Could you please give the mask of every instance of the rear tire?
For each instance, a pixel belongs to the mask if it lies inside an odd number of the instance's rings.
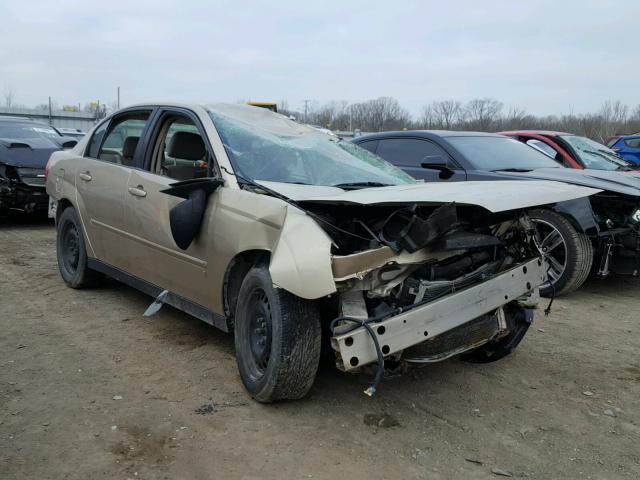
[[[548,264],[549,282],[544,284],[540,287],[540,294],[545,297],[563,295],[576,290],[585,282],[589,275],[593,261],[594,253],[592,243],[588,236],[580,232],[563,216],[551,210],[543,209],[529,211],[529,216],[535,226],[539,241]]]
[[[243,281],[239,292],[235,318],[235,338],[236,358],[241,378],[246,388],[253,398],[264,403],[287,399],[300,399],[308,393],[314,381],[318,367],[321,349],[321,333],[319,313],[315,303],[300,298],[273,285],[267,266],[256,266],[249,271]]]
[[[90,269],[88,266],[86,249],[84,236],[82,228],[74,208],[68,207],[61,213],[57,223],[57,258],[59,271],[62,278],[69,287],[74,288],[80,288],[97,285],[102,278],[100,273]]]

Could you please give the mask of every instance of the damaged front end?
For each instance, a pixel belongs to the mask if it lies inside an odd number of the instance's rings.
[[[488,362],[499,359],[514,349],[524,335],[533,317],[532,311],[537,302],[537,287],[546,281],[545,267],[535,243],[534,231],[525,213],[518,211],[494,213],[477,206],[446,204],[438,206],[377,206],[313,205],[313,211],[334,241],[333,272],[337,293],[334,305],[335,319],[331,325],[331,344],[335,352],[337,367],[345,371],[354,371],[377,361],[380,372],[385,362],[396,367],[440,361],[464,353],[469,360]]]
[[[594,262],[597,276],[604,278],[612,274],[638,276],[640,272],[640,202],[637,197],[609,192],[602,192],[591,197],[591,203],[598,225],[598,233],[592,237],[597,253]]]
[[[48,197],[45,190],[45,182],[44,169],[40,168],[21,167],[3,163],[0,162],[0,212],[12,210],[18,210],[30,213],[46,211],[48,204]]]

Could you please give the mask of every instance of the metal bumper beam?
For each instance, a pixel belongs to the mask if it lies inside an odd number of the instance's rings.
[[[446,296],[379,322],[371,324],[385,356],[393,354],[434,337],[488,313],[518,298],[531,292],[546,281],[545,265],[541,260],[536,258],[502,273],[484,282]],[[363,326],[347,333],[334,336],[331,340],[332,347],[338,352],[342,362],[338,362],[340,368],[349,371],[377,360],[375,347],[369,334]]]

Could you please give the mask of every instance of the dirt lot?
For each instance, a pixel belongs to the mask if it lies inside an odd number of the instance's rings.
[[[517,353],[498,363],[478,366],[451,360],[384,383],[373,400],[362,394],[367,378],[344,375],[329,366],[322,367],[309,399],[267,406],[250,401],[244,391],[235,367],[232,337],[166,306],[154,318],[141,317],[151,298],[114,282],[95,290],[76,291],[65,287],[58,275],[55,260],[54,228],[50,223],[0,220],[0,477],[4,479],[143,479],[390,478],[468,479],[497,478],[500,472],[527,479],[595,478],[640,478],[640,328],[638,314],[640,280],[590,281],[581,292],[555,302],[551,317],[539,316]],[[387,413],[400,424],[386,428],[364,423],[365,415]]]

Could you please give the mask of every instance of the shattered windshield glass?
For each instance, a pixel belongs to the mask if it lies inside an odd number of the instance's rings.
[[[604,170],[628,170],[632,169],[630,163],[620,157],[613,151],[604,145],[587,138],[573,135],[565,135],[560,137],[567,142],[576,152],[582,161],[586,168]]]
[[[356,145],[317,131],[292,121],[280,115],[270,114],[267,118],[263,114],[236,118],[216,112],[209,112],[235,171],[244,177],[253,180],[328,186],[358,185],[365,186],[377,186],[416,183],[416,181],[402,171],[370,152]]]

